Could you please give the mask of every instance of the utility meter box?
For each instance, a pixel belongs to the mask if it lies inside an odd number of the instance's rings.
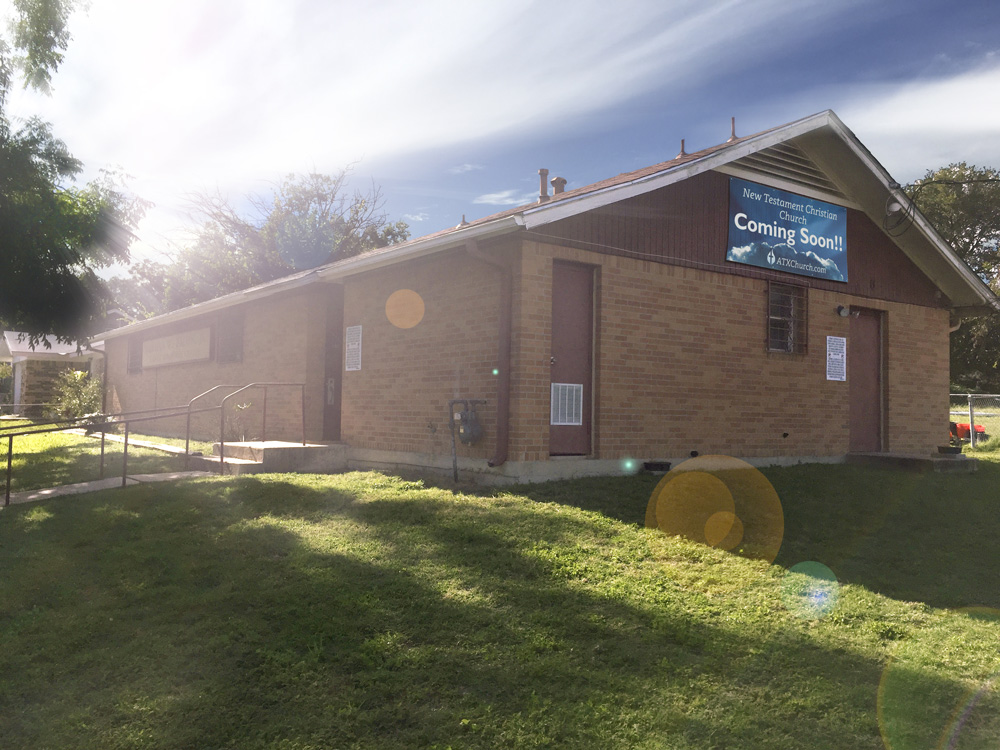
[[[470,404],[470,406],[456,413],[458,424],[458,436],[461,443],[468,445],[473,445],[479,442],[483,436],[483,429],[481,425],[475,408],[475,404]]]

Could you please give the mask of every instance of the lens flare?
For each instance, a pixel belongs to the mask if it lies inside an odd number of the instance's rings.
[[[747,557],[773,562],[781,545],[784,530],[782,509],[777,493],[763,474],[746,462],[731,457],[710,455],[692,458],[671,469],[658,483],[649,500],[645,522],[647,527],[660,529],[668,534],[681,536],[711,546],[736,552]]]
[[[708,545],[731,551],[742,541],[743,535],[742,521],[733,513],[728,511],[719,511],[710,516],[705,527],[705,535]]]
[[[783,601],[787,609],[794,615],[803,619],[817,620],[827,616],[836,606],[839,596],[839,582],[831,569],[822,563],[811,561],[795,564],[785,573],[781,588]]]
[[[626,458],[621,461],[621,470],[623,474],[630,475],[638,473],[641,468],[640,462],[634,459]]]
[[[407,289],[401,289],[392,293],[387,300],[385,306],[386,317],[393,326],[402,329],[409,329],[418,325],[423,319],[425,312],[425,305],[423,299],[417,292]]]

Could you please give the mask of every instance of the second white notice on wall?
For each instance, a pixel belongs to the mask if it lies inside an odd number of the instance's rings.
[[[346,371],[360,371],[362,360],[362,326],[351,326],[346,328],[345,343],[345,367]]]

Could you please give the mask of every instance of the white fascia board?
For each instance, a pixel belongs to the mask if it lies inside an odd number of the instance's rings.
[[[404,260],[427,255],[462,244],[468,240],[482,239],[514,231],[523,226],[519,216],[512,216],[479,225],[475,225],[424,240],[418,239],[408,242],[396,249],[374,254],[364,254],[285,279],[281,279],[132,324],[103,333],[103,340],[111,340],[137,333],[169,323],[174,323],[225,309],[238,304],[260,300],[284,292],[297,289],[323,281],[331,281]]]
[[[462,245],[469,241],[482,240],[516,231],[524,226],[520,215],[512,215],[483,224],[453,231],[443,235],[415,240],[398,249],[375,254],[363,254],[316,270],[321,280],[336,280],[403,261],[418,258]]]
[[[150,329],[164,324],[182,321],[251,301],[266,298],[282,292],[306,286],[316,281],[315,271],[289,279],[280,280],[221,297],[124,326],[101,334],[104,342]]]
[[[985,305],[1000,310],[1000,301],[989,288],[955,253],[949,244],[944,240],[916,207],[912,200],[899,188],[892,187],[897,184],[891,176],[840,119],[831,113],[830,124],[837,132],[840,137],[878,180],[889,194],[898,197],[903,202],[910,204],[913,208],[912,221],[949,264],[969,285]]]
[[[830,127],[876,178],[888,193],[901,196],[908,201],[908,197],[892,187],[895,182],[885,169],[832,111],[828,110],[772,131],[749,139],[717,152],[673,168],[667,167],[664,171],[556,203],[529,209],[523,213],[525,227],[529,230],[616,202],[647,193],[714,169],[718,169],[741,158],[824,127]],[[957,255],[918,211],[914,211],[914,222],[929,241],[986,305],[1000,310],[1000,301],[987,286]]]
[[[729,147],[676,167],[666,167],[663,171],[571,198],[525,210],[523,214],[525,227],[529,230],[616,202],[641,195],[684,180],[825,126],[832,124],[833,112],[826,111],[780,128],[740,142]]]
[[[914,205],[911,219],[948,262],[969,284],[986,305],[996,310],[1000,310],[1000,301],[983,280],[973,272],[971,268],[955,254],[950,245],[939,235],[937,231]],[[909,196],[903,196],[909,201]]]

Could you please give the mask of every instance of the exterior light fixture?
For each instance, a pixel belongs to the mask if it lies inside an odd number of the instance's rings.
[[[851,315],[851,311],[849,307],[841,305],[839,305],[836,309],[837,314],[841,317],[848,317]]]

